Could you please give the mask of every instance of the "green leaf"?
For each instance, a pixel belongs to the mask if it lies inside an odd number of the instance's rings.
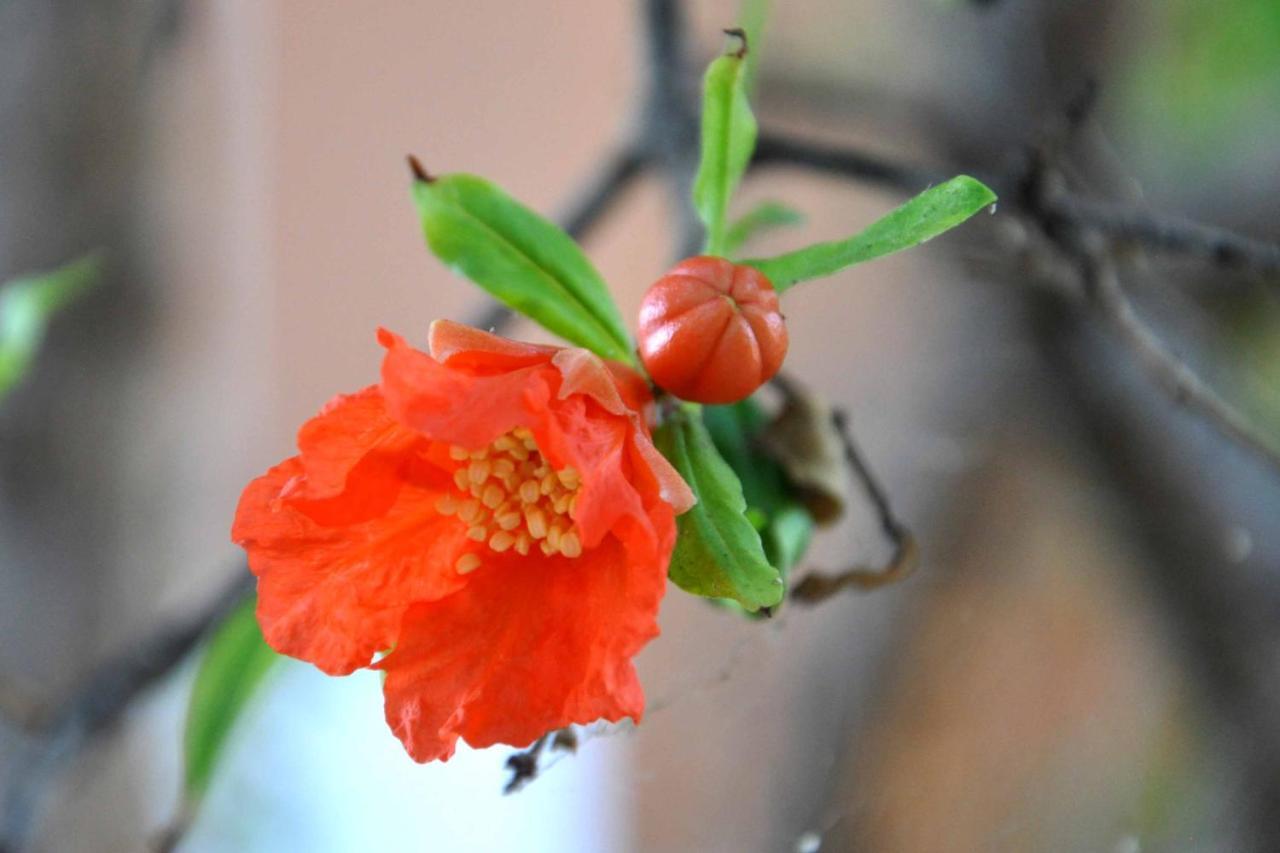
[[[267,674],[281,657],[266,644],[262,637],[255,614],[257,600],[255,596],[242,604],[216,630],[205,649],[193,686],[187,717],[184,747],[185,765],[184,788],[188,803],[193,806],[206,791],[236,723]]]
[[[778,571],[767,561],[759,535],[746,516],[747,506],[740,481],[715,448],[697,406],[685,405],[675,412],[655,435],[658,447],[674,465],[699,499],[696,505],[678,518],[678,538],[668,571],[672,581],[686,591],[706,597],[733,599],[750,612],[781,602],[785,587]]]
[[[734,191],[745,172],[755,147],[757,125],[748,102],[745,86],[747,45],[744,37],[742,47],[738,52],[721,56],[711,63],[704,77],[701,128],[701,158],[693,189],[693,203],[707,229],[706,253],[723,255],[728,205]]]
[[[766,413],[752,398],[726,405],[707,405],[702,408],[702,420],[718,452],[739,478],[747,505],[757,508],[767,515],[785,501],[786,484],[779,466],[755,450],[751,442],[763,429],[767,421]]]
[[[0,401],[12,390],[28,371],[43,339],[48,324],[53,315],[94,286],[101,276],[103,261],[100,253],[92,253],[50,272],[15,279],[0,289]]]
[[[922,243],[958,225],[997,200],[995,194],[981,182],[966,176],[959,176],[943,184],[925,191],[873,224],[861,233],[845,240],[815,244],[777,257],[742,261],[764,273],[780,292],[799,282],[833,274],[849,266],[887,255]]]
[[[591,350],[606,358],[634,363],[631,341],[607,286],[573,239],[557,227],[482,178],[465,173],[414,181],[413,192],[429,247],[442,261],[515,310],[527,316],[568,341]]]
[[[760,519],[754,526],[759,530],[766,557],[784,579],[806,551],[812,535],[814,519],[796,496],[780,465],[756,446],[756,440],[767,425],[767,415],[752,398],[729,405],[703,407],[703,419],[716,448],[741,481],[749,513]]]
[[[727,255],[733,256],[738,249],[761,231],[783,226],[794,226],[804,223],[804,216],[795,209],[776,201],[765,201],[735,222],[729,228],[724,239],[724,249]]]
[[[766,527],[762,533],[762,540],[766,554],[773,565],[777,567],[785,581],[790,571],[804,556],[810,544],[815,524],[814,517],[798,502],[790,502],[770,516]]]

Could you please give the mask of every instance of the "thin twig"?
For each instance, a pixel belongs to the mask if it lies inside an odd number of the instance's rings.
[[[919,560],[918,547],[914,537],[895,514],[886,491],[866,461],[855,440],[846,413],[838,409],[833,412],[833,420],[841,437],[847,461],[875,510],[883,534],[892,543],[894,550],[888,562],[882,567],[875,568],[859,565],[835,574],[814,571],[802,578],[791,591],[791,600],[807,604],[817,604],[846,589],[869,591],[903,580],[915,571]]]
[[[1147,249],[1197,259],[1213,267],[1241,271],[1280,281],[1280,245],[1246,237],[1226,229],[1167,216],[1151,211],[1142,211],[1084,198],[1070,193],[1059,193],[1045,200],[1048,213],[1073,225],[1103,234],[1113,242],[1138,244]]]
[[[541,736],[527,749],[513,754],[508,757],[506,764],[512,775],[503,790],[503,794],[512,794],[537,777],[539,759],[550,738],[550,733]]]
[[[603,220],[623,193],[642,173],[646,165],[643,155],[631,146],[623,146],[610,153],[598,171],[579,189],[558,219],[564,231],[579,242],[583,242]]]
[[[677,258],[698,254],[703,240],[704,228],[690,202],[692,186],[699,159],[699,119],[687,69],[686,30],[680,0],[647,0],[644,4],[646,45],[649,60],[647,89],[640,116],[639,143],[658,167],[666,182],[674,225],[674,250]]]
[[[829,145],[790,136],[780,132],[764,130],[760,132],[752,164],[753,168],[776,165],[791,165],[905,193],[916,193],[943,182],[953,176],[942,171],[918,167],[841,145]]]
[[[836,574],[813,571],[803,577],[792,590],[790,596],[793,601],[810,605],[822,602],[848,589],[864,592],[872,591],[902,581],[914,573],[919,561],[918,547],[914,536],[904,530],[902,536],[895,544],[893,554],[883,567],[874,567],[857,565]]]
[[[542,754],[548,746],[554,751],[576,753],[579,742],[578,736],[572,728],[567,727],[543,735],[528,748],[509,756],[505,766],[513,773],[503,790],[503,794],[512,794],[537,778],[542,770],[540,762]]]
[[[1169,349],[1139,315],[1122,287],[1113,261],[1099,253],[1085,258],[1083,272],[1092,302],[1153,381],[1175,401],[1204,418],[1235,443],[1252,452],[1280,473],[1280,451],[1264,438],[1246,416],[1221,397],[1184,362]]]

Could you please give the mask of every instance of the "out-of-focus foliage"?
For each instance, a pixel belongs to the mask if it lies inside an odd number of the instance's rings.
[[[731,257],[745,244],[760,233],[778,227],[799,225],[804,223],[804,215],[794,209],[778,201],[765,201],[739,218],[729,227],[724,240],[724,249]]]
[[[22,378],[32,364],[50,321],[55,314],[93,286],[101,275],[103,260],[99,253],[92,253],[52,271],[16,279],[0,287],[0,402]]]
[[[207,789],[237,721],[267,674],[281,657],[264,642],[255,614],[257,599],[253,597],[236,609],[213,634],[203,654],[190,697],[184,744],[185,765],[184,790],[189,809],[194,808]]]
[[[1176,166],[1203,172],[1220,170],[1226,149],[1244,146],[1274,150],[1274,132],[1280,124],[1280,4],[1273,0],[1219,0],[1210,4],[1198,0],[1169,0],[1150,6],[1149,38],[1143,41],[1131,67],[1124,93],[1124,114],[1136,131],[1159,139]]]
[[[1280,310],[1268,296],[1263,298],[1246,300],[1230,309],[1224,318],[1231,332],[1230,341],[1239,368],[1236,372],[1236,384],[1251,401],[1251,408],[1257,411],[1267,429],[1275,436],[1280,436]]]

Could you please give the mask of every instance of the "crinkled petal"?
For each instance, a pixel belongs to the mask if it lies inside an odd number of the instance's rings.
[[[383,366],[383,389],[391,415],[405,425],[433,439],[479,449],[518,425],[531,429],[542,451],[556,468],[573,467],[583,475],[584,489],[579,502],[579,520],[586,546],[597,544],[619,518],[631,517],[644,527],[643,499],[630,483],[635,465],[648,467],[658,486],[658,496],[682,513],[695,503],[692,492],[672,466],[652,445],[643,415],[633,407],[648,395],[641,379],[622,365],[608,364],[585,349],[560,349],[542,362],[502,372],[477,374],[455,366],[463,356],[456,353],[448,366],[409,346],[401,337],[381,329],[380,340],[389,349]],[[471,341],[466,328],[451,324],[447,329],[456,341]],[[625,441],[635,445],[638,462],[621,445]],[[474,365],[479,355],[471,354],[467,363]],[[486,339],[504,340],[470,330]]]
[[[328,673],[345,674],[368,664],[375,653],[396,644],[402,613],[412,603],[448,595],[466,582],[452,567],[465,547],[464,528],[455,518],[439,516],[434,505],[450,486],[449,473],[427,461],[428,442],[398,426],[385,431],[369,430],[368,393],[338,399],[302,432],[313,437],[328,435],[335,443],[350,445],[342,454],[358,460],[346,473],[340,492],[316,499],[308,488],[310,452],[290,459],[248,485],[238,507],[231,537],[247,550],[250,568],[259,577],[259,620],[268,643],[281,652],[310,661]],[[321,471],[331,471],[331,458],[318,464]]]
[[[607,361],[606,365],[613,378],[627,408],[639,414],[647,425],[650,421],[653,407],[653,397],[647,380],[639,373],[627,365],[614,361]]]
[[[647,433],[637,430],[633,437],[633,448],[655,480],[660,498],[672,507],[676,515],[682,514],[697,504],[697,498],[683,478],[671,463],[656,447]]]
[[[659,483],[660,497],[674,506],[677,515],[686,511],[697,501],[691,490],[671,464],[654,446],[645,427],[646,414],[643,410],[649,401],[648,388],[636,372],[618,363],[606,363],[585,349],[563,349],[551,361],[562,372],[563,380],[557,396],[563,400],[574,394],[581,394],[594,400],[608,412],[617,415],[629,415],[632,419],[631,439],[635,444],[640,457]]]
[[[577,559],[497,557],[476,572],[464,592],[409,610],[398,647],[376,666],[386,671],[386,719],[414,759],[421,762],[450,757],[460,736],[476,748],[501,743],[524,746],[551,729],[598,720],[640,719],[645,701],[631,659],[658,631],[656,616],[665,587],[666,559],[633,563],[619,542],[610,541]]]
[[[382,329],[379,339],[388,350],[383,363],[381,388],[391,416],[407,427],[433,439],[474,449],[486,446],[498,437],[518,426],[529,426],[548,411],[556,373],[546,357],[536,364],[502,372],[478,374],[442,364],[430,356],[411,347],[400,337]]]
[[[627,452],[634,428],[629,418],[605,414],[581,396],[570,398],[557,406],[550,417],[532,427],[535,438],[546,456],[556,468],[573,467],[581,476],[582,484],[579,492],[575,521],[586,547],[594,547],[624,518],[631,518],[643,529],[650,527],[646,509],[646,497],[636,487],[632,462]]]
[[[614,375],[606,366],[605,362],[593,353],[582,348],[565,348],[556,353],[551,362],[561,373],[562,379],[557,396],[563,400],[575,394],[581,394],[592,398],[606,411],[614,415],[627,414],[628,407],[624,402]]]
[[[344,489],[349,472],[372,450],[380,448],[393,454],[414,443],[419,438],[389,417],[381,394],[377,386],[370,386],[355,394],[334,396],[321,410],[319,414],[306,422],[299,430],[297,443],[305,471],[305,488],[307,497],[320,498],[336,495]]]

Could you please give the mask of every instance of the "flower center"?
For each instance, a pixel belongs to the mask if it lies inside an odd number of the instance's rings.
[[[582,554],[582,543],[573,523],[581,480],[578,472],[570,466],[555,472],[542,456],[530,431],[521,426],[494,441],[489,447],[473,451],[456,445],[450,447],[450,457],[461,464],[453,473],[458,492],[443,496],[436,504],[437,511],[444,515],[458,517],[467,527],[467,537],[499,553],[514,549],[518,554],[527,555],[536,543],[543,554],[576,558]],[[458,559],[455,568],[461,575],[476,570],[484,562],[478,554],[469,552]]]

